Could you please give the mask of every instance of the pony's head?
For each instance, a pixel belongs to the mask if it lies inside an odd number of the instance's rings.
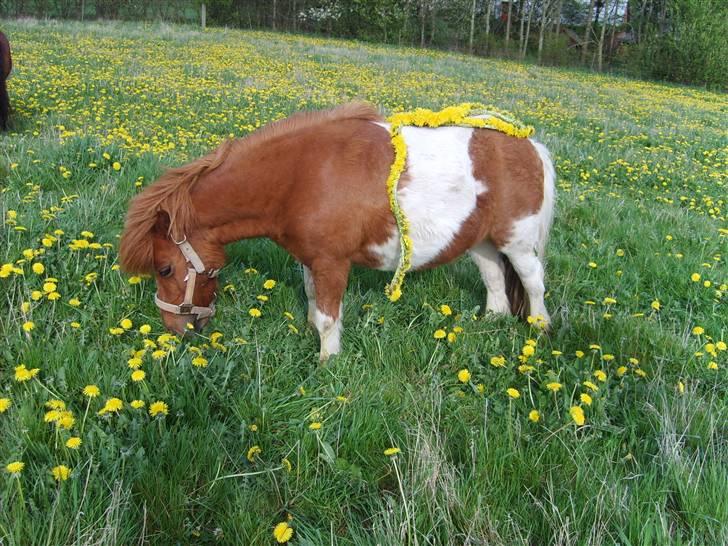
[[[212,238],[210,230],[199,222],[190,194],[192,187],[202,173],[216,167],[223,160],[218,149],[218,154],[211,154],[187,166],[171,170],[133,199],[130,205],[121,239],[119,255],[122,267],[126,272],[154,274],[157,287],[155,302],[160,310],[164,324],[171,331],[183,335],[192,328],[199,332],[215,313],[214,303],[218,281],[217,274],[225,262],[224,245]]]

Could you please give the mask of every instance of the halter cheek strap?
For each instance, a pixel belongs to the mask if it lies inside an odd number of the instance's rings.
[[[155,303],[161,310],[180,315],[195,315],[197,320],[214,316],[215,312],[215,296],[209,306],[195,306],[192,301],[195,289],[197,275],[204,275],[211,279],[218,276],[220,269],[211,269],[206,271],[203,262],[185,236],[182,241],[173,241],[177,246],[185,258],[188,266],[187,274],[184,280],[186,284],[184,298],[182,304],[174,304],[163,301],[156,292],[155,295]]]

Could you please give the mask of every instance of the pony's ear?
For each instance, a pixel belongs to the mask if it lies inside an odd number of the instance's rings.
[[[169,214],[163,210],[157,210],[157,217],[153,229],[153,233],[158,236],[166,238],[168,236],[171,222]]]

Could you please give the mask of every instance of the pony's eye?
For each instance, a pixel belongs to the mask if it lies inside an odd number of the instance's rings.
[[[171,275],[172,271],[172,270],[171,266],[167,266],[158,271],[161,277],[167,277]]]

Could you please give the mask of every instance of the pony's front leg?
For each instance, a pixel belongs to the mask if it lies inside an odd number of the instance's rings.
[[[342,321],[342,298],[347,285],[350,266],[349,260],[335,260],[326,258],[314,260],[310,268],[310,275],[313,280],[315,295],[315,306],[313,314],[313,323],[320,335],[320,360],[325,361],[332,355],[339,353],[341,348],[340,339],[343,328]]]
[[[314,283],[311,271],[305,264],[303,267],[303,277],[305,294],[306,294],[308,302],[307,315],[307,320],[310,325],[315,326],[316,295]]]

